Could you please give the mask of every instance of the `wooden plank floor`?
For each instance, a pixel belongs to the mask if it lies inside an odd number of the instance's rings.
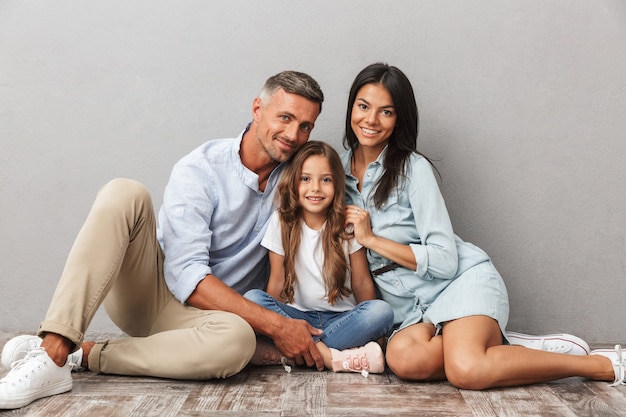
[[[590,416],[599,417],[626,416],[626,386],[614,388],[603,382],[594,382],[579,378],[569,378],[549,383],[523,387],[477,391],[458,390],[447,383],[414,383],[402,381],[389,372],[364,378],[358,374],[323,372],[295,367],[290,375],[280,367],[250,367],[230,379],[199,382],[102,375],[86,372],[74,373],[74,386],[71,392],[37,401],[19,410],[0,411],[0,416],[172,416],[258,416],[262,417],[297,416],[445,416],[474,417]],[[108,334],[90,334],[88,340],[99,340],[120,336]],[[15,334],[0,332],[0,347]],[[0,366],[0,378],[8,372]]]

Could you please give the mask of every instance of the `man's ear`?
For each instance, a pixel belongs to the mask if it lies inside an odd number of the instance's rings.
[[[252,107],[252,111],[253,119],[257,122],[258,122],[262,113],[264,106],[262,100],[258,97],[257,97],[253,100]]]

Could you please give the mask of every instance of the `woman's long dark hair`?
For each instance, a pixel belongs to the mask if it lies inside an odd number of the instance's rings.
[[[377,208],[381,208],[394,188],[398,187],[400,177],[405,177],[408,161],[412,153],[417,153],[427,159],[422,153],[417,150],[417,140],[419,129],[419,114],[413,89],[410,82],[403,72],[396,67],[383,63],[375,63],[364,68],[356,77],[350,90],[347,108],[345,131],[343,142],[345,148],[353,151],[358,148],[359,142],[351,126],[351,115],[357,94],[362,87],[368,84],[380,84],[386,88],[391,95],[397,116],[396,125],[388,141],[387,149],[383,162],[384,173],[375,186],[374,203]]]

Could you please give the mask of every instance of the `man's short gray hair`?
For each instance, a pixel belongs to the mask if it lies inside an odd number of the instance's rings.
[[[324,97],[323,93],[317,81],[307,74],[295,71],[283,71],[267,79],[259,95],[260,98],[264,104],[267,104],[270,98],[275,94],[277,90],[282,89],[291,94],[296,94],[319,104],[319,110],[320,114]]]

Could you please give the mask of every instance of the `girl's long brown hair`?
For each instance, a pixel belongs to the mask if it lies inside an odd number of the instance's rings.
[[[313,155],[322,155],[328,160],[333,177],[334,189],[333,204],[328,208],[327,218],[322,235],[322,245],[324,257],[322,272],[329,303],[334,305],[338,299],[351,294],[351,290],[346,284],[346,277],[349,266],[342,244],[351,237],[345,230],[344,222],[345,218],[345,174],[338,154],[333,147],[326,143],[319,141],[309,141],[296,153],[284,169],[277,190],[283,247],[285,252],[284,261],[285,281],[281,296],[293,304],[294,298],[294,286],[297,279],[295,271],[295,256],[299,247],[303,221],[302,210],[298,203],[299,198],[298,187],[304,161]]]

